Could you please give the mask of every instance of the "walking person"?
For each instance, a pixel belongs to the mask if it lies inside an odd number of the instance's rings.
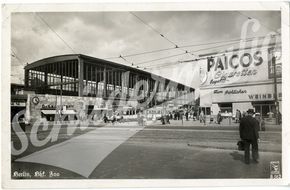
[[[222,120],[221,111],[219,111],[217,115],[217,122],[219,125]]]
[[[108,121],[108,116],[107,118],[106,114],[104,114],[103,119],[104,123],[107,123]]]
[[[204,121],[204,112],[202,110],[200,113],[199,120],[200,118],[200,123],[203,123]]]
[[[189,119],[189,113],[186,109],[185,113],[186,121],[190,120]]]
[[[240,136],[240,137],[244,143],[245,147],[244,157],[246,165],[250,163],[250,144],[252,148],[252,156],[254,163],[258,163],[259,154],[258,153],[258,149],[259,133],[258,135],[259,126],[257,121],[254,117],[253,119],[254,110],[252,109],[250,109],[247,111],[248,115],[241,119],[239,128]]]
[[[237,109],[236,111],[235,122],[238,123],[240,122],[241,114],[240,110]]]
[[[213,115],[213,111],[211,111],[210,118],[210,123],[209,121],[210,124],[213,123],[214,119]]]
[[[169,114],[166,114],[165,119],[166,117],[166,124],[170,124],[170,118]]]

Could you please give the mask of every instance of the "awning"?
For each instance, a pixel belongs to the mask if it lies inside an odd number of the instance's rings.
[[[124,110],[129,109],[133,109],[133,107],[128,106],[124,106],[123,108]]]
[[[56,110],[41,110],[42,113],[46,115],[53,115],[57,114]]]
[[[93,111],[98,111],[99,110],[103,111],[108,110],[109,111],[113,109],[103,108],[94,108]]]
[[[62,114],[67,115],[73,115],[77,113],[73,110],[64,110],[63,109]]]
[[[42,113],[46,115],[53,115],[57,114],[56,110],[41,110]],[[73,110],[64,110],[63,109],[62,114],[66,115],[70,115],[75,114],[77,113]]]

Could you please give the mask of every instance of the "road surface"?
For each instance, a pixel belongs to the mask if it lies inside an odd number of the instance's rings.
[[[252,163],[249,165],[244,164],[243,159],[243,152],[237,150],[236,144],[239,139],[238,131],[236,127],[228,128],[220,128],[199,126],[195,127],[166,126],[152,125],[144,128],[133,126],[128,127],[124,126],[109,126],[96,128],[85,133],[28,155],[17,159],[12,164],[12,178],[20,178],[22,177],[13,176],[13,172],[18,171],[20,172],[24,170],[31,174],[31,178],[83,178],[106,179],[202,179],[206,178],[210,179],[215,178],[270,178],[270,161],[279,161],[281,164],[281,131],[270,131],[260,132],[261,139],[260,148],[260,162],[257,164]],[[40,170],[45,172],[45,176],[35,176],[35,172]],[[49,176],[50,171],[59,174],[55,176]]]

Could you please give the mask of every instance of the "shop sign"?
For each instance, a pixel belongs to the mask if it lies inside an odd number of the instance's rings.
[[[26,103],[24,102],[11,102],[11,106],[20,106],[25,107],[26,105]]]
[[[44,109],[56,109],[56,105],[54,104],[42,104],[41,108]],[[72,105],[63,105],[61,106],[66,107],[66,109],[75,107]]]
[[[226,91],[220,90],[215,90],[214,89],[213,94],[221,94],[221,93],[225,95],[238,94],[243,94],[247,93],[247,90],[239,89],[232,89],[230,90],[224,90]]]
[[[249,94],[248,96],[250,100],[274,100],[275,94],[271,93],[265,93],[263,94]],[[278,97],[279,99],[282,98],[282,93],[278,93]]]
[[[211,91],[213,95],[208,97],[212,97],[212,102],[216,103],[217,102],[227,102],[252,101],[273,101],[274,99],[273,85],[272,84],[268,85],[250,86],[238,88],[234,87],[226,88],[222,88],[211,90]],[[282,100],[281,84],[280,84],[276,87],[278,87],[278,100]],[[209,91],[209,89],[207,90],[201,90],[201,94],[204,94],[204,91]]]
[[[270,51],[266,50],[262,50],[256,49],[256,50],[236,52],[232,54],[227,54],[215,57],[209,57],[205,60],[199,60],[200,70],[200,77],[201,87],[206,86],[214,86],[231,84],[236,83],[240,83],[261,81],[269,79],[269,75],[268,71],[269,69]]]

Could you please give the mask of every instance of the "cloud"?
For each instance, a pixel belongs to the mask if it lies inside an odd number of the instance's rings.
[[[51,56],[73,53],[65,43],[66,43],[77,53],[81,53],[100,58],[115,57],[142,52],[175,47],[169,42],[139,20],[135,16],[128,12],[48,12],[46,13],[17,13],[12,15],[11,31],[12,35],[11,43],[13,49],[17,54],[21,61],[13,59],[11,64],[15,67],[29,63]],[[216,41],[227,40],[240,37],[241,27],[246,18],[233,11],[224,12],[218,11],[207,12],[197,11],[166,11],[162,12],[133,12],[147,23],[175,43],[179,45],[189,45]],[[280,19],[278,12],[265,12],[261,11],[257,12],[252,11],[242,13],[256,17],[265,24],[274,28],[279,28]],[[126,57],[127,60],[136,64],[146,61],[174,55],[185,51],[178,49],[171,49],[173,50],[137,56]],[[139,65],[143,67],[148,67],[163,63],[176,62],[184,57],[178,56],[167,59],[163,59],[149,63]],[[185,49],[191,51],[205,48],[204,51],[197,52],[197,54],[212,51],[209,46],[199,46],[195,47],[189,47]],[[182,73],[194,68],[186,66],[183,71],[180,64],[174,67],[170,67]],[[266,35],[269,31],[262,27],[257,33],[251,33],[248,35]],[[23,69],[12,70],[12,75],[19,75],[19,78],[23,78]],[[158,69],[162,75],[166,75],[167,67]],[[114,61],[124,64],[129,64],[121,59],[111,59]],[[186,77],[179,78],[186,83]],[[173,75],[167,75],[168,79]]]

